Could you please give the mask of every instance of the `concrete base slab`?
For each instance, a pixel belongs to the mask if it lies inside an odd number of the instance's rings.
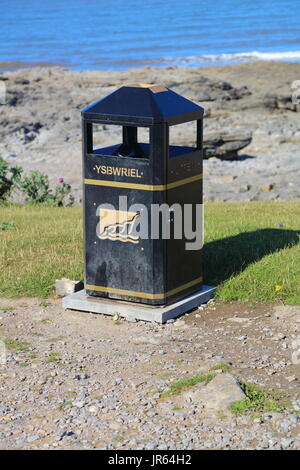
[[[160,323],[164,323],[198,307],[200,305],[207,302],[213,297],[216,287],[204,285],[201,290],[177,302],[167,306],[152,306],[130,302],[114,300],[105,298],[88,296],[85,290],[78,291],[63,298],[63,308],[94,313],[99,313],[109,315],[118,315],[125,318],[130,321],[140,320]]]

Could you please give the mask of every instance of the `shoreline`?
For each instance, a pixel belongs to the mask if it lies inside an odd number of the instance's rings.
[[[0,74],[6,72],[11,72],[23,69],[41,67],[59,67],[78,72],[98,71],[101,72],[128,72],[132,70],[147,68],[173,68],[196,69],[203,69],[213,67],[218,67],[237,66],[245,64],[254,64],[258,62],[271,63],[300,64],[300,51],[278,52],[265,52],[251,51],[253,52],[229,53],[224,53],[212,55],[195,56],[148,59],[137,61],[127,60],[124,66],[120,66],[122,61],[115,62],[113,67],[109,67],[107,62],[103,62],[103,66],[99,68],[96,62],[85,68],[82,68],[78,65],[73,65],[65,63],[8,61],[0,61]]]
[[[26,172],[38,170],[48,174],[53,185],[60,176],[72,186],[77,202],[81,200],[81,145],[80,110],[107,95],[125,83],[160,83],[204,107],[205,111],[204,134],[206,141],[210,140],[213,146],[224,136],[233,136],[228,148],[234,148],[235,139],[248,135],[252,136],[251,143],[239,152],[238,158],[234,160],[224,160],[214,157],[204,161],[204,195],[206,201],[298,200],[300,200],[300,191],[297,177],[300,155],[300,132],[299,105],[292,105],[292,82],[300,79],[300,63],[272,62],[259,61],[251,63],[200,68],[158,67],[147,67],[118,72],[92,70],[80,72],[57,66],[30,67],[0,74],[0,78],[7,88],[7,104],[1,106],[0,123],[0,153],[10,164],[23,166]],[[192,124],[173,127],[172,144],[185,145],[194,141]],[[99,147],[116,142],[119,138],[118,129],[102,126],[95,135],[95,140]]]

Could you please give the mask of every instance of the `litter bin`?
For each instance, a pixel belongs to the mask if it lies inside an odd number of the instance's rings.
[[[191,237],[185,233],[195,226],[196,212],[202,204],[203,108],[163,86],[147,84],[135,84],[124,86],[82,111],[84,194],[84,230],[85,288],[88,295],[98,296],[153,305],[168,305],[202,288],[201,245],[186,249]],[[169,146],[169,127],[189,121],[195,121],[195,146]],[[98,148],[93,142],[94,127],[100,124],[104,133],[107,126],[122,126],[120,140],[110,147]],[[149,128],[149,143],[141,143],[138,134],[139,128]],[[178,213],[189,206],[190,219]],[[198,236],[202,227],[196,227]],[[185,218],[190,226],[186,228]]]

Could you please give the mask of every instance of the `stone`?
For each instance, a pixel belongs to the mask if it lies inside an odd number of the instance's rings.
[[[63,429],[59,431],[55,437],[55,439],[56,441],[60,441],[69,434],[67,430],[65,429]]]
[[[287,110],[291,111],[296,112],[300,109],[298,104],[292,102],[292,95],[291,93],[286,95],[281,95],[273,93],[274,94],[267,93],[263,98],[263,105],[267,108],[271,110]]]
[[[61,278],[63,279],[57,280],[55,282],[56,295],[60,297],[64,297],[65,296],[76,292],[82,289],[83,285],[82,281],[71,280],[66,278]]]
[[[244,148],[250,144],[252,140],[252,133],[237,134],[233,134],[221,133],[216,132],[214,133],[206,133],[205,135],[203,147],[204,147],[204,158],[207,159],[212,157],[216,157],[222,159],[231,160],[237,158],[238,154],[238,151]]]
[[[249,318],[239,317],[231,317],[230,319],[229,317],[227,321],[235,322],[236,323],[240,323],[249,322],[250,320]]]
[[[200,405],[202,405],[205,411],[209,413],[221,411],[225,413],[229,411],[228,409],[230,405],[236,401],[243,400],[246,396],[240,387],[235,377],[228,373],[215,376],[206,386],[201,385],[194,391],[189,391],[189,397],[193,403],[197,402]]]
[[[73,406],[77,407],[78,408],[83,408],[85,404],[85,402],[83,401],[75,401],[77,402],[73,402]]]
[[[135,390],[140,386],[146,383],[145,380],[140,380],[136,379],[136,380],[129,379],[128,381],[131,387]]]
[[[100,409],[96,406],[93,405],[89,407],[89,412],[92,414],[97,414],[99,410]]]
[[[281,440],[281,445],[283,449],[290,447],[293,444],[294,440],[295,439],[288,438],[284,438],[282,439]]]
[[[286,337],[287,336],[282,333],[278,333],[276,334],[272,337],[273,342],[274,341],[280,341],[286,338]]]
[[[28,436],[27,441],[28,442],[33,442],[39,439],[40,439],[40,435],[34,434],[36,435],[32,435]]]

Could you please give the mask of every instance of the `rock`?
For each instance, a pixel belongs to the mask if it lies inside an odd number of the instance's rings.
[[[246,86],[244,86],[238,88],[234,87],[229,83],[225,81],[215,80],[209,80],[202,77],[201,83],[198,92],[198,87],[194,92],[192,98],[200,102],[218,101],[221,102],[234,100],[238,100],[252,93]],[[185,89],[180,93],[186,94],[192,91],[188,90],[184,93]]]
[[[293,444],[294,440],[295,439],[288,438],[284,438],[282,439],[281,440],[281,445],[283,449],[290,447]]]
[[[227,322],[228,321],[239,323],[249,322],[250,320],[249,318],[239,317],[230,317],[232,318],[228,318]]]
[[[73,406],[80,409],[84,407],[85,403],[84,401],[75,401],[77,402],[73,402]]]
[[[17,78],[14,81],[15,84],[26,85],[27,85],[31,82],[27,79],[25,79],[21,77]]]
[[[287,95],[280,95],[268,93],[264,95],[263,100],[263,105],[267,108],[273,110],[288,110],[296,112],[299,111],[300,108],[298,104],[292,102],[292,96],[291,94]]]
[[[246,397],[244,393],[241,389],[236,379],[231,374],[225,373],[227,374],[218,375],[209,382],[206,386],[202,386],[193,392],[189,392],[189,396],[192,402],[196,402],[203,406],[205,411],[209,413],[219,411],[228,412],[228,407],[233,403]]]
[[[83,289],[83,285],[82,281],[78,281],[72,280],[65,278],[61,278],[63,279],[57,280],[55,282],[55,287],[57,296],[62,297],[73,293],[79,290]]]
[[[68,431],[65,429],[63,429],[59,431],[55,437],[55,440],[58,441],[62,440],[65,437],[69,435]]]
[[[145,380],[137,380],[139,379],[133,380],[132,379],[128,380],[129,383],[132,388],[133,389],[135,390],[140,386],[146,383]]]
[[[27,441],[28,442],[33,442],[39,439],[40,439],[41,436],[37,434],[33,435],[28,436]]]
[[[275,334],[271,339],[274,341],[280,341],[286,338],[286,334],[285,336],[284,334],[279,332],[280,333]]]
[[[14,90],[8,90],[6,94],[6,104],[13,107],[20,104],[22,101],[24,97],[24,93]]]
[[[121,424],[114,421],[113,421],[109,423],[109,428],[113,430],[117,431],[121,429]]]
[[[213,133],[206,133],[204,139],[204,158],[208,159],[212,157],[216,157],[222,159],[231,160],[237,158],[238,154],[238,151],[244,148],[251,143],[252,137],[252,133],[239,134]]]
[[[89,407],[89,412],[92,414],[97,414],[99,410],[100,409],[96,406],[93,405]]]

